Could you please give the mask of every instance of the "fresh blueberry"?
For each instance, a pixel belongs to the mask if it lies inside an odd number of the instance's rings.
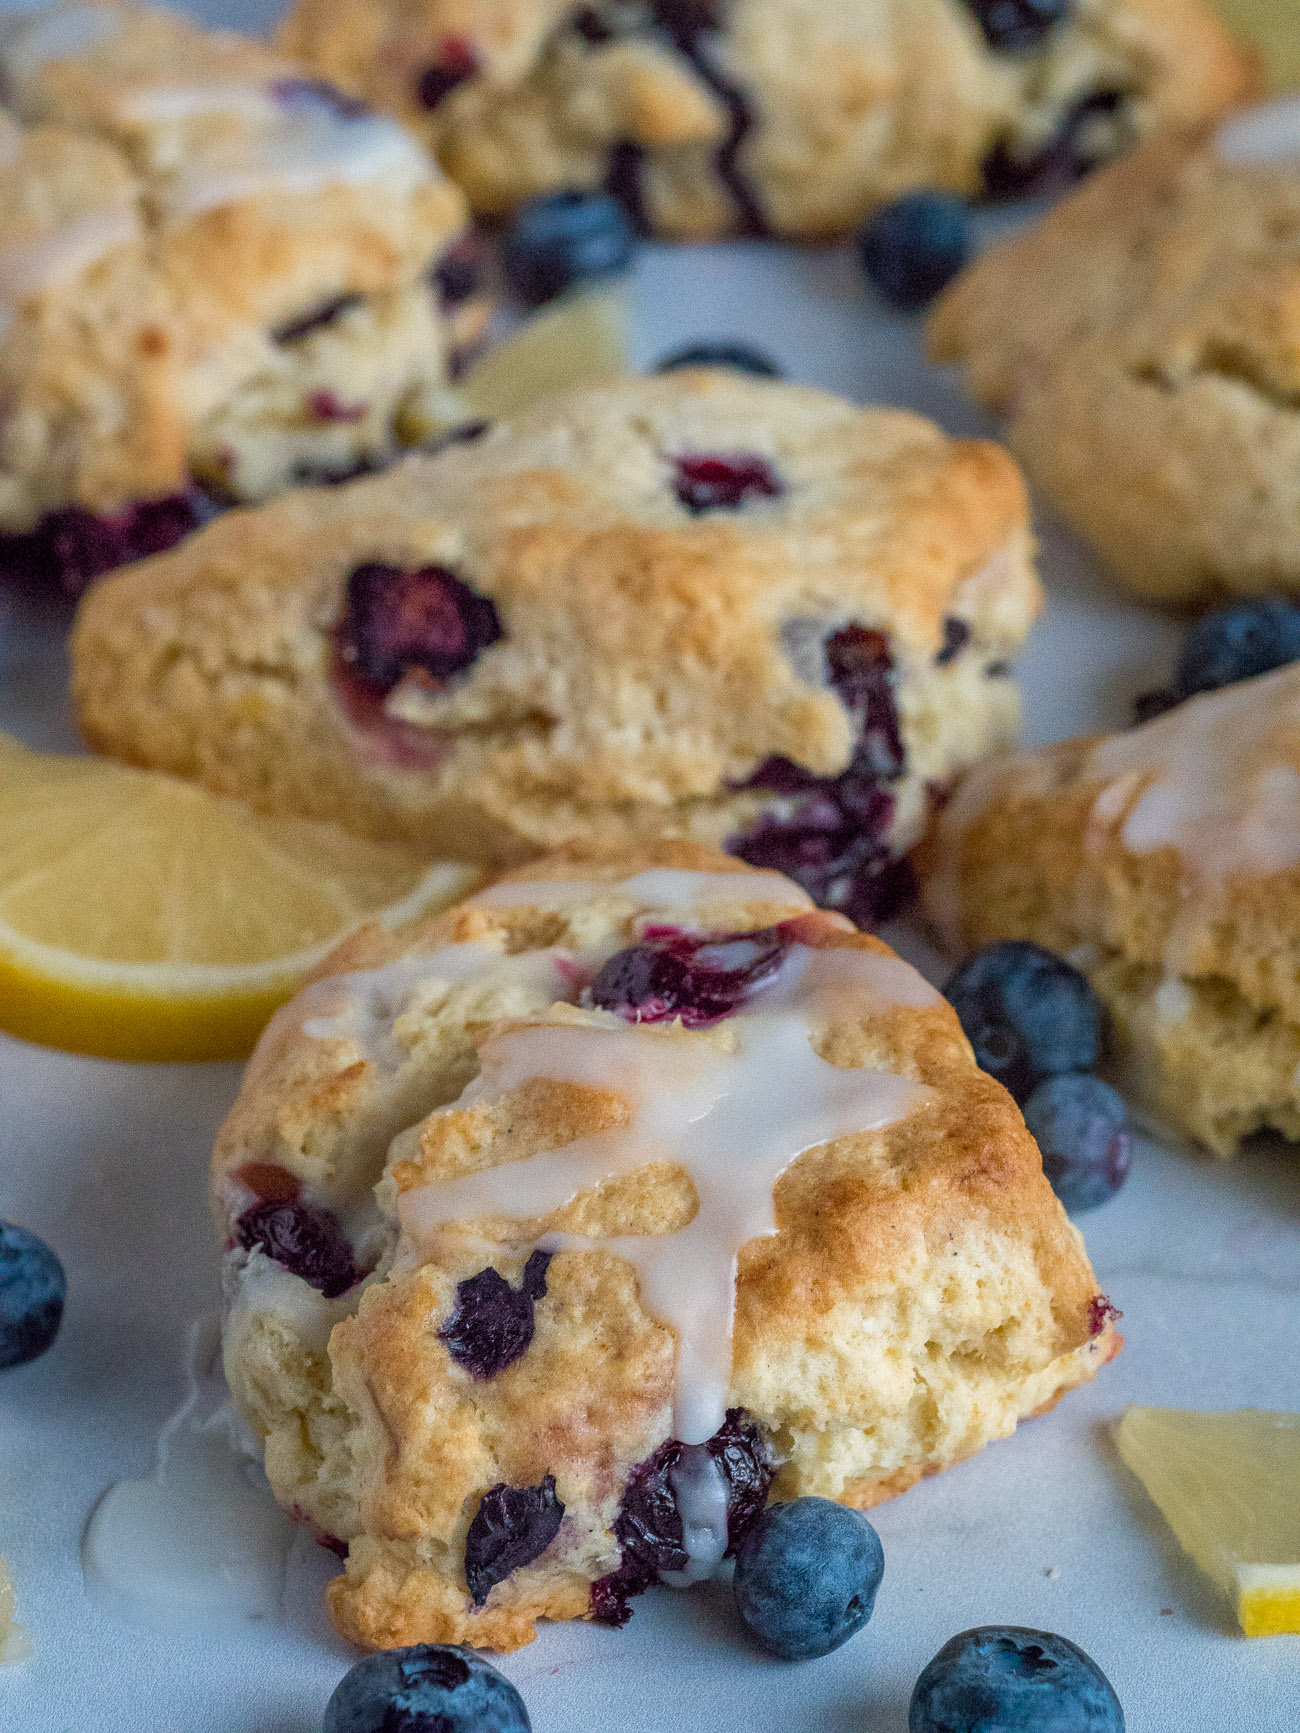
[[[336,1688],[325,1710],[323,1733],[530,1733],[531,1724],[521,1695],[503,1675],[468,1647],[424,1644],[374,1653],[354,1665]]]
[[[782,1659],[797,1660],[820,1657],[841,1646],[869,1621],[884,1569],[883,1551],[876,1531],[862,1514],[823,1498],[807,1497],[767,1507],[737,1552],[733,1590],[740,1617],[759,1644]]]
[[[1065,1208],[1072,1214],[1099,1207],[1118,1192],[1127,1179],[1131,1164],[1131,1141],[1125,1105],[1118,1093],[1100,1079],[1074,1071],[1047,1078],[1034,1089],[1024,1106],[1025,1123],[1040,1147],[1044,1172]]]
[[[1191,627],[1183,642],[1175,671],[1174,690],[1179,700],[1261,674],[1300,659],[1300,606],[1289,600],[1274,597],[1233,604],[1205,615]]]
[[[1021,51],[1037,47],[1069,11],[1072,0],[965,0],[975,16],[990,47],[1002,51]]]
[[[60,1327],[66,1292],[66,1278],[61,1262],[51,1248],[35,1234],[14,1224],[0,1221],[0,1370],[21,1365],[40,1357],[53,1343]]]
[[[783,377],[783,370],[772,358],[762,351],[743,343],[718,341],[693,344],[672,352],[655,364],[653,371],[661,375],[688,368],[703,367],[724,368],[761,378],[776,379]]]
[[[628,271],[636,248],[636,234],[622,206],[608,193],[565,191],[529,201],[517,211],[502,247],[502,269],[510,289],[526,306],[537,307],[575,286]]]
[[[906,312],[927,306],[963,267],[970,252],[970,220],[966,204],[954,195],[929,190],[907,195],[877,211],[862,227],[857,242],[860,261],[870,282],[889,304]]]
[[[990,945],[957,969],[943,990],[959,1018],[981,1068],[999,1080],[1022,1105],[1042,1079],[1064,1072],[1092,1070],[1102,1053],[1103,1016],[1100,1002],[1084,975],[1053,953],[1027,941],[1006,940]]]
[[[988,1626],[969,1630],[951,1639],[928,1664],[917,1681],[909,1706],[908,1733],[1125,1733],[1124,1713],[1109,1680],[1083,1650],[1059,1635],[1017,1627]]]

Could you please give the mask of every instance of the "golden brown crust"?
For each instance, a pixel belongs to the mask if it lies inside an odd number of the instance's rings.
[[[203,30],[177,15],[118,1],[55,9],[35,24],[12,23],[0,44],[0,56],[22,126],[9,128],[7,160],[0,162],[0,297],[6,305],[0,340],[0,384],[7,408],[0,436],[0,529],[26,531],[52,510],[74,504],[101,514],[188,489],[194,474],[233,497],[263,498],[300,473],[337,473],[393,455],[406,406],[444,386],[443,334],[427,273],[463,223],[462,198],[392,123],[340,116],[323,96],[276,94],[311,88],[291,64],[250,40]],[[342,298],[356,298],[348,317],[299,341],[280,341],[275,334]],[[107,36],[87,43],[76,20],[103,18]]]
[[[961,362],[973,395],[1006,416],[1008,440],[1058,509],[1088,537],[1129,586],[1159,599],[1177,602],[1300,587],[1300,422],[1295,407],[1299,378],[1300,274],[1290,237],[1300,216],[1300,181],[1283,148],[1274,162],[1225,160],[1215,130],[1154,142],[1094,178],[1029,231],[992,249],[949,289],[930,320],[929,340],[935,358]]]
[[[692,371],[556,398],[475,442],[325,494],[292,495],[256,513],[229,514],[180,548],[103,584],[86,599],[74,635],[76,698],[85,737],[112,754],[175,771],[267,806],[326,814],[371,835],[400,832],[432,850],[506,863],[579,836],[634,839],[672,833],[719,844],[753,818],[764,797],[735,789],[772,753],[825,773],[841,771],[851,754],[852,720],[826,684],[821,641],[849,620],[889,634],[907,768],[896,794],[895,838],[904,849],[924,826],[930,793],[964,764],[1014,737],[1017,698],[1005,671],[1037,609],[1023,485],[1014,465],[992,444],[951,441],[918,416],[855,408],[820,391]],[[331,635],[351,570],[374,560],[408,568],[440,562],[494,602],[505,637],[441,690],[408,677],[385,701],[386,722],[368,733],[350,722],[330,681]],[[680,452],[762,454],[782,479],[784,496],[736,511],[690,515],[674,497],[672,458]],[[950,615],[970,629],[961,654],[938,661]]]
[[[728,101],[666,30],[620,28],[611,14],[606,35],[574,29],[577,6],[539,0],[298,0],[279,37],[284,48],[419,130],[477,209],[497,214],[542,191],[604,184],[616,148],[635,147],[638,191],[652,226],[671,237],[708,239],[746,226],[754,215],[735,194],[734,170],[764,222],[777,233],[822,238],[846,234],[878,203],[916,186],[942,186],[967,195],[982,190],[984,163],[998,147],[1031,159],[1058,137],[1081,99],[1121,91],[1121,114],[1100,122],[1105,153],[1154,131],[1225,110],[1259,88],[1259,68],[1200,0],[1076,0],[1064,24],[1028,53],[991,49],[964,0],[844,0],[830,8],[811,0],[729,0],[721,7],[711,61],[747,105],[749,124],[727,169],[718,162],[734,126]],[[419,93],[429,68],[465,65],[467,55],[477,71],[429,106]]]
[[[1070,958],[1087,972],[1112,1014],[1119,1059],[1134,1090],[1166,1124],[1226,1156],[1252,1131],[1273,1127],[1292,1139],[1300,1136],[1300,960],[1294,916],[1300,870],[1239,867],[1200,883],[1196,863],[1173,844],[1136,851],[1125,842],[1125,823],[1152,777],[1118,780],[1096,762],[1100,740],[1085,738],[980,768],[962,788],[923,853],[928,907],[954,948],[964,952],[1003,938],[1027,939]],[[1288,674],[1276,697],[1279,727],[1269,767],[1285,778],[1300,770],[1300,726],[1295,723],[1297,696]],[[1243,786],[1259,771],[1243,752],[1239,768]],[[1239,815],[1221,820],[1227,837],[1245,830]],[[1160,726],[1185,728],[1189,722],[1175,711]]]
[[[436,993],[417,987],[395,1026],[402,1058],[367,1059],[349,1038],[308,1037],[301,1026],[336,988],[280,1016],[214,1152],[214,1197],[223,1232],[248,1201],[238,1173],[248,1160],[290,1168],[311,1197],[347,1214],[375,1179],[389,1228],[378,1276],[313,1325],[307,1296],[259,1289],[265,1270],[233,1271],[225,1357],[233,1389],[267,1443],[267,1465],[279,1498],[349,1545],[347,1571],[330,1586],[330,1610],[343,1633],[367,1646],[450,1640],[508,1649],[531,1639],[535,1619],[586,1617],[590,1584],[619,1562],[610,1527],[629,1473],[670,1434],[675,1341],[643,1304],[631,1266],[598,1246],[608,1233],[673,1231],[682,1220],[681,1174],[661,1164],[591,1192],[503,1246],[458,1231],[429,1243],[393,1238],[398,1189],[521,1158],[517,1133],[554,1149],[619,1112],[618,1100],[561,1083],[532,1091],[529,1124],[453,1098],[475,1072],[474,1050],[504,1020],[572,1024],[606,1016],[520,986],[537,946],[561,943],[588,957],[611,954],[657,916],[617,887],[652,866],[732,876],[735,894],[711,881],[704,930],[742,932],[796,916],[806,942],[890,956],[886,946],[827,915],[808,920],[793,889],[783,911],[768,884],[714,851],[668,843],[635,854],[570,850],[511,878],[592,882],[585,901],[469,904],[400,935],[364,934],[326,967],[349,970],[471,939],[513,957],[512,975]],[[866,1506],[973,1452],[1096,1371],[1117,1346],[1080,1241],[1042,1176],[1038,1153],[1008,1095],[976,1068],[952,1011],[936,997],[922,1006],[842,1006],[814,1042],[835,1066],[872,1066],[928,1084],[931,1093],[908,1116],[878,1132],[844,1136],[796,1160],[775,1187],[778,1232],[742,1250],[729,1405],[743,1408],[766,1432],[781,1462],[775,1496],[815,1493]],[[553,1256],[528,1351],[494,1378],[476,1380],[451,1360],[433,1325],[452,1310],[456,1283],[490,1264],[517,1284],[535,1231],[578,1226],[598,1244]],[[492,1485],[536,1486],[551,1473],[566,1511],[560,1534],[539,1558],[493,1588],[481,1610],[468,1603],[461,1559],[478,1496]],[[644,1038],[726,1042],[726,1022],[713,1031]]]

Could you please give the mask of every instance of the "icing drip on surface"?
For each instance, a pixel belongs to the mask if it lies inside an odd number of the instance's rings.
[[[272,1496],[257,1460],[237,1451],[237,1421],[220,1368],[216,1320],[209,1318],[194,1326],[190,1339],[189,1395],[160,1435],[156,1469],[146,1478],[120,1481],[108,1489],[92,1513],[82,1540],[81,1559],[87,1593],[106,1611],[128,1623],[150,1629],[209,1629],[277,1616],[286,1557],[294,1530]]]
[[[669,1473],[669,1482],[674,1494],[682,1524],[682,1544],[690,1562],[678,1571],[660,1571],[661,1580],[672,1587],[684,1587],[716,1576],[727,1551],[730,1490],[728,1481],[712,1452],[704,1445],[688,1445]]]
[[[1237,164],[1267,164],[1300,158],[1300,99],[1290,96],[1234,116],[1221,126],[1216,136],[1217,153],[1222,160]]]
[[[392,181],[400,195],[407,196],[431,177],[429,165],[418,144],[394,120],[371,114],[340,114],[323,102],[313,111],[298,110],[207,153],[200,152],[163,190],[162,202],[165,213],[173,218],[191,216],[247,199],[273,195],[312,195],[335,183],[365,188],[382,181]]]
[[[811,898],[791,880],[777,872],[710,873],[661,868],[650,869],[624,881],[508,881],[493,885],[469,899],[473,905],[488,907],[525,906],[556,910],[596,900],[623,898],[656,910],[679,910],[705,906],[711,902],[750,904],[769,901],[785,906],[812,910],[815,906]]]
[[[386,1070],[396,1069],[407,1053],[394,1036],[394,1023],[419,991],[444,983],[450,987],[476,980],[513,981],[557,998],[568,997],[569,990],[559,965],[573,954],[561,948],[506,955],[490,942],[475,941],[416,956],[406,956],[377,969],[333,977],[312,984],[287,1006],[308,1038],[354,1042],[366,1059]],[[267,1043],[270,1028],[259,1043],[259,1053]],[[256,1051],[250,1064],[259,1062]]]
[[[638,1273],[643,1303],[678,1338],[673,1435],[686,1444],[703,1444],[722,1427],[727,1409],[738,1253],[748,1241],[776,1233],[773,1186],[803,1152],[845,1135],[879,1129],[905,1118],[929,1093],[920,1085],[886,1072],[833,1067],[813,1050],[811,1035],[839,1011],[870,1013],[883,1005],[940,1003],[938,995],[900,960],[854,949],[815,951],[796,945],[769,986],[755,993],[747,1010],[720,1026],[735,1044],[729,1052],[707,1035],[670,1028],[588,1025],[517,1027],[490,1038],[481,1049],[481,1072],[456,1106],[507,1094],[535,1078],[618,1092],[631,1109],[628,1123],[530,1158],[405,1192],[400,1203],[402,1226],[416,1242],[456,1224],[503,1218],[520,1221],[542,1219],[605,1181],[663,1161],[682,1167],[694,1183],[700,1207],[689,1225],[670,1234],[592,1239],[565,1233],[546,1235],[546,1250],[605,1250],[629,1262]]]
[[[1232,878],[1278,873],[1300,863],[1300,667],[1293,665],[1192,699],[1158,719],[1104,741],[1094,751],[1084,773],[1107,783],[1093,807],[1091,849],[1117,827],[1125,849],[1138,856],[1167,846],[1180,856],[1183,905],[1167,945],[1166,966],[1170,975],[1192,971],[1196,946]]]

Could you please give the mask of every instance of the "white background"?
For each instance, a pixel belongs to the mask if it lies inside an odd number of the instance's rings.
[[[738,1635],[725,1584],[645,1596],[623,1633],[582,1626],[543,1627],[537,1643],[500,1663],[523,1691],[537,1733],[787,1733],[904,1733],[911,1683],[947,1637],[974,1623],[1013,1622],[1060,1631],[1080,1643],[1103,1665],[1124,1703],[1131,1733],[1294,1733],[1300,1726],[1300,1638],[1241,1639],[1229,1609],[1197,1574],[1115,1455],[1108,1428],[1126,1403],[1300,1409],[1300,1157],[1280,1147],[1246,1155],[1230,1166],[1142,1142],[1126,1192],[1082,1223],[1100,1280],[1124,1313],[1125,1353],[1090,1386],[1006,1442],[875,1512],[887,1574],[868,1630],[831,1658],[790,1667],[754,1653]],[[114,1623],[84,1598],[77,1543],[92,1504],[111,1480],[148,1471],[159,1426],[181,1398],[186,1325],[217,1302],[217,1253],[203,1194],[208,1148],[238,1083],[235,1067],[128,1067],[61,1056],[0,1038],[0,1214],[44,1233],[64,1257],[71,1287],[59,1343],[37,1364],[0,1376],[0,1550],[10,1559],[36,1657],[0,1675],[0,1730],[11,1733],[316,1733],[328,1693],[354,1657],[327,1627],[319,1593],[336,1562],[304,1539],[295,1542],[282,1621],[206,1638],[153,1635]],[[914,324],[884,312],[862,288],[848,256],[743,244],[694,250],[646,249],[635,282],[634,351],[638,364],[700,336],[747,338],[769,348],[796,379],[928,412],[954,432],[991,431],[960,397],[955,382],[920,360]],[[1020,665],[1031,740],[1123,723],[1133,694],[1167,679],[1179,627],[1123,598],[1063,531],[1042,523],[1049,608]],[[0,724],[35,745],[71,745],[58,622],[34,617],[0,600]],[[233,0],[209,16],[252,25],[269,9]]]

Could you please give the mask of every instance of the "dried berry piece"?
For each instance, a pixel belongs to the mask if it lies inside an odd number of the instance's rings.
[[[482,651],[504,635],[492,600],[477,593],[445,567],[434,565],[411,571],[373,562],[356,568],[349,577],[344,611],[335,632],[338,656],[350,674],[377,695],[389,692],[409,673],[420,669],[434,680],[443,680],[470,667]]]
[[[591,987],[592,1002],[631,1021],[651,1023],[679,1018],[687,1028],[702,1028],[735,1013],[747,995],[774,975],[789,946],[779,927],[720,938],[701,938],[673,929],[654,929],[638,944],[617,953],[604,964]]]
[[[1017,153],[1006,140],[1000,140],[983,165],[984,193],[989,200],[999,202],[1063,191],[1083,177],[1107,155],[1113,153],[1114,145],[1107,147],[1107,136],[1113,134],[1115,122],[1122,114],[1126,99],[1121,92],[1106,90],[1085,95],[1066,112],[1054,136],[1039,150],[1028,157]]]
[[[437,109],[451,92],[476,74],[479,69],[478,57],[472,44],[464,38],[452,36],[444,39],[439,47],[437,59],[425,67],[419,75],[416,88],[417,99],[423,108],[431,111]]]
[[[790,807],[765,813],[749,832],[729,840],[728,849],[752,865],[780,871],[795,879],[819,905],[841,911],[861,927],[891,916],[905,899],[911,881],[907,869],[891,858],[889,841],[895,806],[891,785],[904,773],[905,755],[895,697],[893,660],[888,638],[883,632],[852,624],[828,638],[824,651],[829,681],[857,723],[856,743],[849,767],[837,776],[824,778],[781,756],[766,760],[744,786],[789,797]]]
[[[677,498],[686,509],[695,514],[721,509],[737,510],[752,498],[776,498],[784,492],[783,485],[766,460],[760,456],[743,454],[731,456],[692,455],[674,458],[676,476],[674,487]]]
[[[558,1534],[565,1508],[556,1495],[554,1475],[547,1475],[537,1487],[512,1487],[501,1482],[486,1493],[468,1531],[465,1552],[466,1580],[474,1606],[483,1606],[493,1586],[538,1557]]]
[[[363,296],[358,293],[350,293],[331,298],[272,331],[273,342],[282,346],[291,344],[312,333],[336,323],[342,316],[362,304]]]
[[[590,1614],[597,1623],[620,1627],[630,1616],[629,1600],[657,1581],[660,1573],[683,1570],[689,1562],[683,1543],[683,1526],[670,1476],[686,1448],[677,1440],[668,1440],[631,1472],[612,1530],[622,1552],[618,1569],[591,1584]],[[772,1454],[759,1427],[739,1409],[731,1409],[707,1447],[729,1484],[727,1557],[741,1544],[764,1506],[775,1470]]]
[[[457,1307],[446,1328],[438,1333],[452,1358],[479,1380],[494,1377],[525,1353],[533,1339],[535,1302],[544,1296],[551,1253],[538,1250],[531,1255],[524,1269],[521,1287],[517,1289],[490,1266],[457,1285]]]
[[[212,515],[212,506],[197,490],[156,500],[139,502],[113,514],[99,515],[80,507],[64,507],[46,515],[32,532],[0,536],[0,578],[35,588],[61,587],[68,595],[79,596],[94,579],[119,566],[174,547]]]
[[[972,635],[972,628],[967,621],[957,616],[945,616],[943,623],[943,645],[934,657],[936,665],[943,666],[952,662],[969,643]]]
[[[332,1300],[348,1290],[361,1279],[350,1243],[336,1217],[328,1210],[299,1201],[261,1201],[240,1215],[236,1224],[236,1239],[242,1247],[259,1250]]]

